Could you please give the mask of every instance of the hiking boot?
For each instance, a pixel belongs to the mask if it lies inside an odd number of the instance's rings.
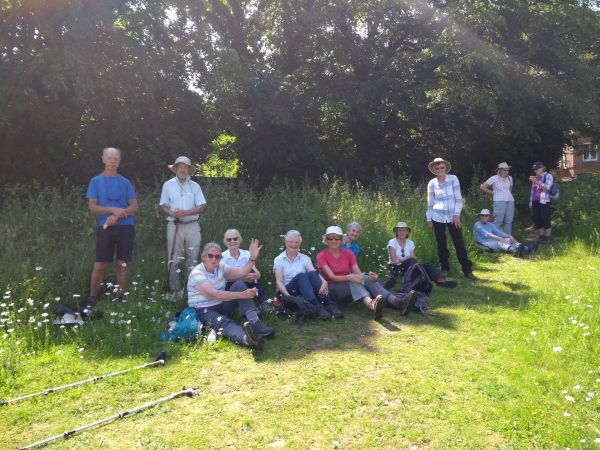
[[[336,319],[340,319],[344,317],[343,313],[336,303],[334,301],[324,304],[325,309],[329,312],[331,316]]]
[[[471,272],[467,272],[466,274],[465,272],[465,277],[472,281],[478,280],[477,279],[473,273]]]
[[[274,337],[275,331],[274,329],[269,327],[259,320],[258,322],[255,322],[255,328],[258,333],[265,337],[269,337],[270,338]]]
[[[382,316],[384,305],[385,303],[383,297],[379,295],[373,299],[365,300],[365,304],[369,310],[373,312],[373,318],[376,320],[381,318]]]
[[[317,317],[315,317],[319,320],[326,320],[331,319],[332,315],[331,313],[327,311],[323,305],[319,305]]]
[[[518,244],[517,248],[516,249],[515,256],[519,258],[522,258],[525,250],[525,246],[522,244]]]
[[[417,291],[412,290],[405,294],[400,292],[395,294],[390,295],[386,300],[388,305],[393,308],[399,310],[400,314],[404,315],[408,314],[410,307],[415,303],[417,296]]]
[[[242,327],[244,331],[246,336],[246,340],[249,347],[260,350],[264,347],[264,340],[263,335],[258,332],[258,322],[252,322],[246,321]]]

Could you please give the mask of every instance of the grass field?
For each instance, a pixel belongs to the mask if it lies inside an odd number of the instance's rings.
[[[153,193],[142,194],[135,261],[126,303],[111,303],[110,288],[104,302],[104,318],[74,329],[50,326],[57,297],[70,304],[85,296],[93,255],[92,223],[78,189],[58,194],[50,189],[3,205],[1,276],[3,295],[0,305],[0,400],[143,364],[165,349],[170,357],[165,367],[149,368],[0,407],[0,448],[15,448],[117,413],[191,386],[199,389],[198,397],[178,399],[51,444],[56,448],[148,448],[153,449],[246,448],[600,448],[600,303],[597,211],[581,209],[569,219],[569,211],[576,211],[590,184],[562,188],[565,199],[557,215],[558,233],[554,244],[528,260],[474,253],[469,231],[465,231],[479,281],[469,282],[453,267],[460,286],[454,290],[435,288],[431,296],[432,317],[413,315],[402,317],[387,309],[381,322],[369,320],[363,307],[348,307],[345,319],[323,323],[296,323],[269,316],[265,319],[278,333],[259,353],[227,342],[163,343],[157,339],[169,318],[184,304],[168,300],[164,293],[163,232]],[[423,192],[403,183],[386,184],[374,192],[334,181],[325,186],[299,189],[284,187],[257,194],[228,187],[206,186],[210,206],[203,223],[203,241],[220,240],[223,229],[236,225],[245,237],[258,236],[266,243],[259,262],[269,291],[273,291],[269,265],[282,243],[278,236],[291,227],[303,231],[305,251],[314,255],[321,248],[320,237],[326,225],[356,219],[365,226],[359,263],[364,270],[381,268],[385,244],[397,219],[414,224],[413,235],[421,259],[434,261],[433,238],[423,225]],[[474,195],[466,200],[465,221],[471,224],[484,199]],[[583,215],[587,221],[572,220]]]

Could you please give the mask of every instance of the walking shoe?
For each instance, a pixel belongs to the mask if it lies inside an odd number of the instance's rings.
[[[264,339],[262,335],[258,331],[257,326],[258,322],[252,322],[246,321],[242,327],[244,331],[246,336],[246,340],[249,347],[254,348],[260,350],[264,347]]]
[[[368,299],[365,303],[368,309],[373,312],[373,318],[376,320],[381,318],[382,316],[384,305],[384,300],[382,296],[383,295],[379,295],[373,299]]]
[[[412,307],[415,303],[417,299],[417,291],[412,290],[404,295],[398,308],[401,315],[408,315]]]
[[[453,280],[449,280],[443,279],[445,280],[438,281],[435,283],[439,286],[447,288],[453,288],[457,287],[457,282]]]
[[[518,244],[516,251],[515,257],[516,256],[522,259],[525,250],[525,246],[522,244]]]
[[[269,337],[270,338],[274,337],[275,333],[274,329],[269,327],[262,322],[263,321],[257,321],[259,322],[255,322],[256,327],[255,328],[257,332],[265,337]]]
[[[336,319],[340,319],[344,317],[343,313],[336,303],[334,301],[324,304],[325,309]]]
[[[326,320],[331,319],[332,315],[332,314],[325,309],[324,305],[319,305],[317,317],[315,317],[319,320]]]
[[[472,281],[478,280],[477,279],[473,273],[471,272],[467,272],[469,273],[465,273],[465,277]]]

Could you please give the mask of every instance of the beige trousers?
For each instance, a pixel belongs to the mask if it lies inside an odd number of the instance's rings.
[[[199,223],[196,221],[185,223],[180,222],[177,226],[177,232],[175,236],[176,225],[169,220],[167,227],[167,252],[169,272],[169,287],[171,291],[180,291],[182,287],[181,279],[182,273],[185,278],[185,284],[192,269],[199,263],[198,256],[200,251],[201,235]],[[181,271],[182,262],[185,262],[186,272]],[[173,248],[173,239],[175,239],[175,243]],[[173,256],[170,255],[173,250]]]

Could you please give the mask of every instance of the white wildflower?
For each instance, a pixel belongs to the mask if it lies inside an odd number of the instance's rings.
[[[538,333],[534,330],[532,330],[531,332],[530,330],[530,335],[532,336],[536,336],[537,334]]]
[[[575,398],[572,396],[567,395],[566,397],[565,395],[565,400],[569,401],[570,402],[575,402]]]
[[[553,351],[559,353],[557,352],[562,352],[563,348],[562,350],[562,347],[558,346],[556,346],[552,348]]]
[[[38,266],[36,267],[35,268],[36,271],[41,271],[42,269],[42,267],[40,266]]]

